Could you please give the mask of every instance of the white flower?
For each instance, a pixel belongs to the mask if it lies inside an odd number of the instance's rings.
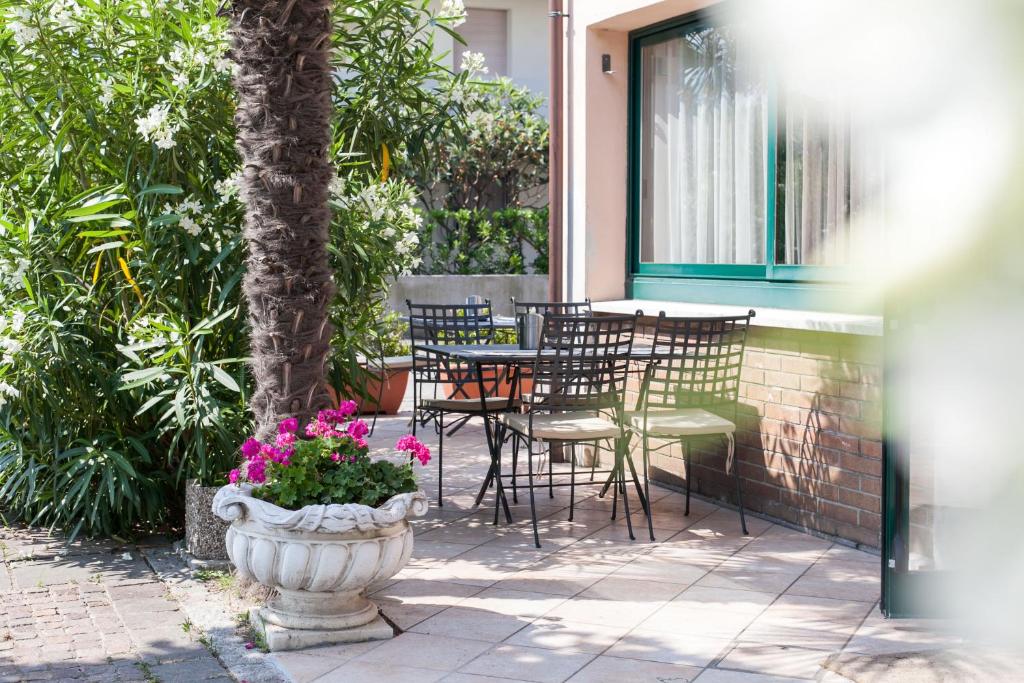
[[[170,104],[165,103],[152,106],[145,117],[136,118],[137,130],[145,140],[154,142],[160,149],[168,149],[176,145],[173,137],[180,127],[180,123],[173,124],[169,123]]]
[[[483,54],[479,52],[466,51],[462,55],[460,70],[474,74],[484,74],[488,73],[488,68],[485,64],[485,58]]]
[[[12,31],[14,40],[20,47],[24,48],[35,42],[39,36],[39,29],[29,22],[33,22],[33,16],[31,10],[25,7],[18,7],[10,10],[7,16],[7,27]]]
[[[391,239],[397,233],[393,227],[388,226],[381,231],[382,236],[387,239]]]
[[[439,11],[437,15],[438,19],[450,21],[453,28],[465,23],[466,18],[466,10],[462,0],[443,0]]]
[[[179,71],[174,74],[172,78],[172,83],[174,87],[180,90],[187,88],[189,81],[188,74],[182,71]]]
[[[113,87],[114,83],[112,78],[107,77],[101,80],[99,83],[101,93],[98,99],[99,102],[105,109],[109,107],[113,100],[115,91]]]
[[[200,233],[201,229],[199,225],[190,217],[186,215],[181,215],[179,222],[180,227],[186,232],[194,237]]]
[[[20,391],[10,384],[4,381],[0,383],[0,407],[4,406],[7,402],[7,397],[16,398],[20,396]]]
[[[8,337],[0,338],[0,347],[4,352],[0,361],[4,365],[14,365],[15,355],[21,351],[22,345],[20,341],[16,339]]]
[[[234,199],[238,198],[241,185],[242,175],[242,170],[238,169],[230,177],[214,182],[214,189],[219,197],[219,204],[223,205],[228,203]]]
[[[222,56],[215,59],[213,64],[215,72],[224,73],[233,73],[236,65],[231,59]]]
[[[16,333],[22,330],[26,318],[26,314],[23,311],[17,310],[12,313],[10,324],[12,331]]]

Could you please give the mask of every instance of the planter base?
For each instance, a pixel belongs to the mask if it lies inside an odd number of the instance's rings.
[[[273,652],[295,650],[328,645],[391,639],[394,635],[393,628],[379,614],[367,624],[345,629],[329,630],[297,629],[282,627],[264,620],[263,614],[266,608],[251,608],[250,613],[250,624],[262,635],[269,651]]]

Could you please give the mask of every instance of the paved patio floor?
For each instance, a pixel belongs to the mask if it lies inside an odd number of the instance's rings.
[[[598,487],[577,489],[575,521],[568,522],[568,488],[538,496],[543,549],[534,548],[525,495],[512,509],[514,524],[493,526],[493,493],[478,510],[471,505],[487,464],[481,426],[471,424],[445,441],[445,503],[417,521],[414,559],[394,581],[377,589],[373,597],[402,634],[390,641],[275,654],[270,657],[294,682],[479,681],[697,681],[701,683],[767,683],[785,680],[845,680],[821,666],[832,654],[906,652],[956,645],[958,639],[941,633],[933,622],[883,620],[878,610],[879,557],[748,516],[749,536],[741,535],[736,511],[693,499],[690,516],[683,516],[683,496],[662,488],[652,489],[656,542],[649,542],[637,499],[633,498],[637,541],[629,541],[624,520],[610,521],[611,500],[597,498]],[[407,429],[405,417],[381,420],[371,445],[385,450]],[[435,462],[420,476],[425,491],[436,497]]]

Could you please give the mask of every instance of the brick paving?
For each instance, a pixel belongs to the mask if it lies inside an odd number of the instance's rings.
[[[135,548],[127,549],[105,542],[81,541],[66,547],[62,540],[34,530],[4,528],[0,533],[4,559],[0,573],[0,682],[47,680],[120,681],[233,681],[215,656],[191,635],[184,613]]]

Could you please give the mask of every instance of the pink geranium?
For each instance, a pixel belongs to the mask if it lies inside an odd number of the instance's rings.
[[[374,497],[367,501],[364,493],[359,493],[354,500],[378,506],[393,495],[415,491],[416,487],[412,466],[417,459],[423,466],[430,461],[430,450],[412,435],[400,438],[395,447],[407,455],[405,462],[372,459],[369,455],[369,427],[364,420],[356,418],[357,403],[346,399],[335,409],[323,409],[303,426],[295,417],[286,418],[277,425],[276,434],[265,443],[255,438],[246,439],[240,449],[244,459],[241,466],[228,472],[228,482],[237,485],[246,482],[257,485],[256,496],[293,509],[301,506],[328,502],[353,503],[353,491],[372,491]]]

